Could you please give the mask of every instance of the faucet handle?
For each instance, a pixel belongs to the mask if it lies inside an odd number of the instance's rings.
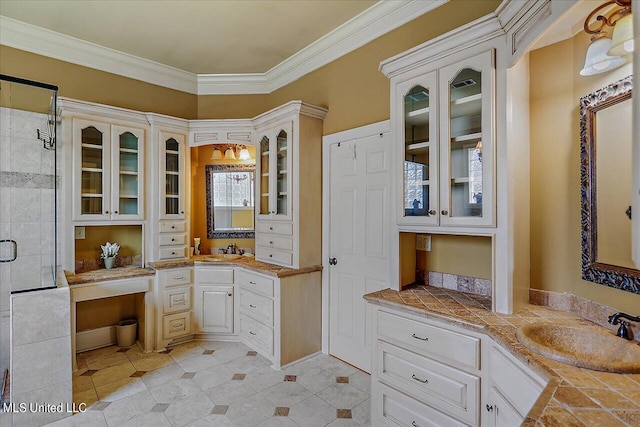
[[[616,334],[617,336],[628,340],[632,340],[633,339],[629,333],[629,331],[627,327],[629,326],[629,323],[625,321],[619,321],[620,325]]]

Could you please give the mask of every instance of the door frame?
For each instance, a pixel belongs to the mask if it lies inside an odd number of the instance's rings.
[[[367,125],[323,136],[322,141],[322,159],[323,163],[322,186],[322,267],[322,353],[329,354],[330,315],[329,304],[330,299],[329,290],[330,281],[329,276],[329,265],[328,261],[329,257],[330,231],[330,214],[331,210],[330,203],[331,197],[330,188],[331,166],[331,146],[340,142],[365,138],[382,133],[391,133],[390,120],[385,120]],[[391,166],[391,179],[393,182],[393,163]],[[386,231],[391,234],[391,229]]]

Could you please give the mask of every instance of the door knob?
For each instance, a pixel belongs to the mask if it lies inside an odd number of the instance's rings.
[[[334,256],[334,258],[329,258],[329,265],[337,265],[337,260]]]

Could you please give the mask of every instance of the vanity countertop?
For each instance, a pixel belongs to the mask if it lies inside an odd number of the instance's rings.
[[[276,277],[288,277],[322,270],[322,265],[298,269],[289,268],[266,263],[256,260],[252,257],[244,257],[232,260],[212,260],[206,255],[198,255],[187,259],[153,262],[147,263],[147,268],[133,267],[121,267],[110,269],[101,269],[74,274],[68,271],[65,271],[66,278],[70,286],[76,285],[146,276],[153,276],[157,270],[187,267],[198,265],[233,266],[240,267],[260,273]]]
[[[321,265],[304,268],[296,269],[284,267],[259,261],[252,257],[243,257],[231,260],[212,260],[209,255],[196,255],[188,259],[153,262],[147,264],[157,270],[186,267],[196,265],[200,265],[223,266],[221,265],[240,267],[260,273],[276,277],[285,277],[298,275],[323,270]]]
[[[618,374],[595,371],[576,367],[558,362],[530,351],[516,340],[515,332],[521,325],[534,322],[593,324],[571,313],[530,304],[523,306],[511,315],[491,312],[491,298],[446,289],[427,286],[411,286],[399,291],[388,289],[364,295],[368,302],[406,312],[410,314],[445,322],[455,326],[486,334],[541,376],[550,381],[524,421],[523,426],[545,426],[549,427],[580,426],[640,426],[640,374]]]

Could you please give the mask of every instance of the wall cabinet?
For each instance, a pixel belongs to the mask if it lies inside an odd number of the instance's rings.
[[[392,78],[393,127],[398,138],[397,155],[400,160],[398,198],[398,223],[407,225],[478,226],[493,226],[495,213],[493,199],[494,175],[493,166],[494,138],[493,133],[494,107],[494,54],[492,50],[419,74],[399,75]]]
[[[95,120],[86,120],[74,118],[72,122],[74,170],[73,209],[74,220],[108,221],[119,220],[144,220],[144,163],[145,129],[133,126],[112,124]]]
[[[198,266],[195,270],[196,289],[195,304],[195,308],[196,328],[198,333],[234,334],[235,330],[234,275],[234,269],[227,267],[202,267]]]
[[[321,216],[322,194],[321,190],[322,174],[322,122],[327,110],[297,101],[292,101],[253,119],[258,150],[256,190],[259,200],[256,212],[256,259],[274,264],[296,268],[307,267],[321,264]]]
[[[160,176],[160,219],[185,219],[185,207],[186,153],[186,135],[162,130],[159,133],[160,155],[160,163],[161,167]]]

